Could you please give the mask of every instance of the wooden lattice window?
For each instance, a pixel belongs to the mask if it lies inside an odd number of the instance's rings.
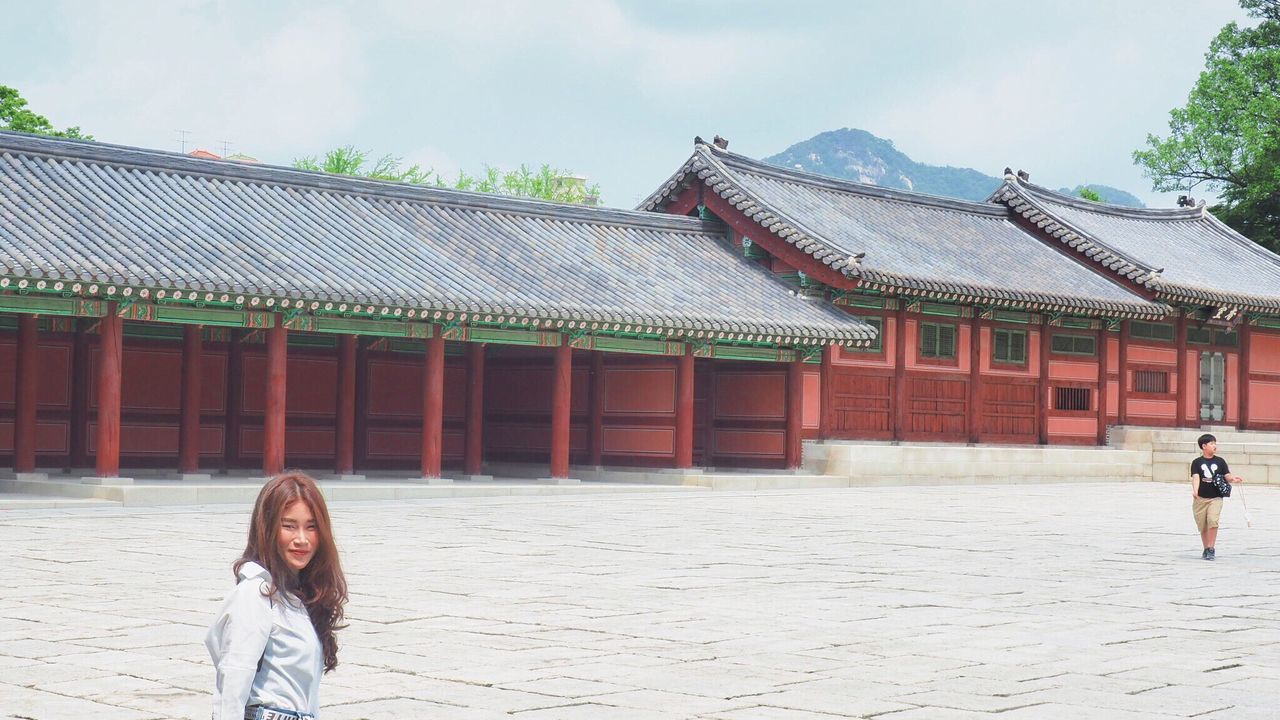
[[[1051,342],[1051,348],[1053,353],[1089,356],[1094,356],[1096,352],[1096,338],[1088,335],[1059,334],[1052,337]]]
[[[1092,390],[1088,388],[1066,387],[1054,387],[1054,410],[1087,411],[1091,409],[1092,403]]]
[[[1187,328],[1187,343],[1233,347],[1238,346],[1238,333],[1234,331],[1227,332],[1210,328]]]
[[[1172,342],[1175,338],[1175,330],[1172,323],[1161,323],[1133,320],[1130,325],[1130,338]]]
[[[1148,370],[1134,370],[1134,392],[1143,393],[1164,394],[1169,392],[1169,373],[1164,371]]]
[[[956,326],[952,324],[922,323],[920,327],[920,357],[935,359],[953,359],[956,355]]]
[[[993,358],[995,362],[1011,364],[1025,364],[1027,351],[1027,333],[1021,330],[995,329],[993,340]]]
[[[863,320],[874,327],[876,332],[875,338],[869,345],[863,346],[857,346],[845,348],[846,351],[853,352],[880,353],[883,349],[883,318],[877,317],[865,317]]]

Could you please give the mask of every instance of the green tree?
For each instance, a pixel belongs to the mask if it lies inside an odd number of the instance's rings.
[[[1142,167],[1157,191],[1188,191],[1201,185],[1218,192],[1222,203],[1210,209],[1239,232],[1274,250],[1280,251],[1280,0],[1240,0],[1241,6],[1259,21],[1255,27],[1242,27],[1233,22],[1224,27],[1210,44],[1204,69],[1190,92],[1186,106],[1172,110],[1167,139],[1149,134],[1146,148],[1133,153],[1134,162]]]
[[[345,146],[329,151],[322,160],[314,156],[295,159],[293,166],[300,169],[422,185],[429,185],[463,190],[578,204],[597,204],[599,200],[598,185],[587,185],[583,179],[545,164],[535,171],[524,165],[515,170],[505,172],[487,164],[479,175],[471,175],[461,170],[451,183],[432,170],[424,170],[418,165],[404,167],[402,158],[384,155],[370,166],[368,154],[351,146]]]
[[[1081,198],[1092,202],[1099,203],[1103,202],[1102,196],[1098,192],[1087,186],[1083,186],[1079,188],[1077,195]]]
[[[60,131],[55,129],[47,118],[32,111],[27,108],[28,103],[15,88],[0,85],[0,130],[6,130],[59,137],[89,140],[93,140],[92,136],[83,133],[77,125]]]

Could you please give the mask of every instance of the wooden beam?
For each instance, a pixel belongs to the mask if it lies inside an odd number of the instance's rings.
[[[467,475],[479,475],[483,467],[484,404],[486,345],[479,343],[472,343],[467,346],[468,369],[467,374],[468,389],[466,411],[464,471]]]
[[[179,451],[179,471],[184,474],[193,474],[199,471],[201,420],[202,341],[200,325],[188,325],[183,327],[183,346],[181,374],[180,402]]]
[[[980,430],[982,414],[981,371],[982,350],[981,337],[981,321],[976,308],[970,321],[970,371],[967,416],[966,420],[969,443],[980,443]]]
[[[568,479],[570,430],[572,349],[567,343],[554,349],[552,389],[551,438],[550,472],[553,479]]]
[[[803,407],[803,360],[797,359],[787,363],[784,455],[786,469],[795,469],[800,467],[802,462],[802,429]]]
[[[1038,443],[1047,445],[1049,441],[1048,420],[1051,401],[1049,397],[1050,381],[1050,367],[1049,356],[1051,347],[1050,336],[1050,327],[1046,316],[1040,325],[1039,338],[1039,364],[1037,388],[1038,406]]]
[[[826,439],[831,436],[831,426],[834,409],[833,404],[834,393],[832,385],[834,376],[833,365],[835,356],[838,351],[837,347],[833,345],[827,345],[822,348],[820,371],[820,401],[819,438]]]
[[[1108,349],[1109,341],[1106,321],[1102,320],[1099,324],[1096,344],[1098,356],[1098,370],[1097,427],[1096,444],[1100,446],[1107,443],[1107,421],[1108,417],[1107,404],[1108,384],[1109,386]]]
[[[287,330],[277,317],[275,324],[266,330],[266,380],[263,425],[263,471],[266,476],[275,476],[283,471],[285,463],[286,401],[287,373]]]
[[[433,333],[433,336],[425,341],[426,348],[423,370],[423,412],[421,446],[421,477],[430,479],[441,478],[443,442],[443,399],[444,387],[445,339],[438,333]]]
[[[894,354],[895,358],[893,370],[892,405],[892,436],[894,440],[903,440],[905,426],[905,417],[907,410],[907,390],[905,386],[905,374],[907,353],[906,312],[906,305],[905,301],[901,301],[895,314],[894,343]]]
[[[352,475],[355,470],[355,436],[357,353],[358,335],[341,335],[338,340],[337,357],[337,374],[336,401],[334,470],[337,475]]]
[[[33,473],[36,465],[36,431],[40,374],[39,355],[38,318],[33,315],[19,315],[16,352],[14,442],[14,471],[18,473]]]
[[[676,379],[675,456],[675,468],[685,469],[693,467],[694,398],[694,356],[690,351],[676,358]]]
[[[116,304],[111,302],[99,325],[100,347],[98,373],[98,395],[95,474],[100,478],[118,478],[120,463],[120,434],[123,321],[117,314]]]
[[[1185,406],[1187,377],[1187,365],[1186,361],[1187,349],[1187,322],[1180,311],[1174,317],[1175,328],[1176,366],[1176,385],[1174,389],[1175,407],[1175,427],[1187,427]]]
[[[1130,320],[1121,320],[1118,351],[1118,372],[1119,376],[1118,387],[1118,401],[1117,405],[1118,425],[1127,425],[1128,375],[1128,348],[1130,341]]]
[[[1239,376],[1238,385],[1239,410],[1238,425],[1239,429],[1244,430],[1248,429],[1250,422],[1250,387],[1249,378],[1251,370],[1251,355],[1252,333],[1248,318],[1244,317],[1238,327],[1239,354],[1238,369]]]

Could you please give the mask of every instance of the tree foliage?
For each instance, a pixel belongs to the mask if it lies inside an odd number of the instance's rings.
[[[60,131],[54,128],[51,122],[44,116],[36,113],[27,108],[28,103],[15,88],[0,85],[0,130],[6,130],[76,139],[93,140],[92,136],[83,133],[77,125]]]
[[[546,164],[535,171],[523,164],[517,170],[505,171],[486,165],[480,175],[471,175],[461,171],[454,180],[448,181],[430,169],[424,170],[418,165],[404,166],[403,159],[386,154],[369,165],[369,154],[348,145],[328,151],[322,160],[313,156],[295,159],[294,166],[300,169],[389,181],[432,186],[576,204],[596,204],[599,200],[598,185],[587,186],[582,179]]]
[[[1088,201],[1099,203],[1103,202],[1102,196],[1098,192],[1087,186],[1083,186],[1079,188],[1077,195],[1081,198]]]
[[[1201,185],[1220,193],[1221,204],[1212,208],[1215,214],[1243,234],[1275,250],[1280,250],[1280,0],[1240,0],[1241,5],[1259,22],[1254,27],[1242,27],[1233,22],[1224,27],[1210,44],[1204,69],[1190,92],[1186,106],[1172,110],[1167,139],[1149,134],[1146,149],[1136,151],[1133,156],[1159,191],[1190,190]]]

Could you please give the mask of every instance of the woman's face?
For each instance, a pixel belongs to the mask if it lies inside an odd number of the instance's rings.
[[[306,568],[316,551],[318,531],[312,512],[306,503],[301,500],[296,500],[285,508],[281,518],[278,534],[278,547],[280,555],[284,558],[288,566],[296,573]]]

